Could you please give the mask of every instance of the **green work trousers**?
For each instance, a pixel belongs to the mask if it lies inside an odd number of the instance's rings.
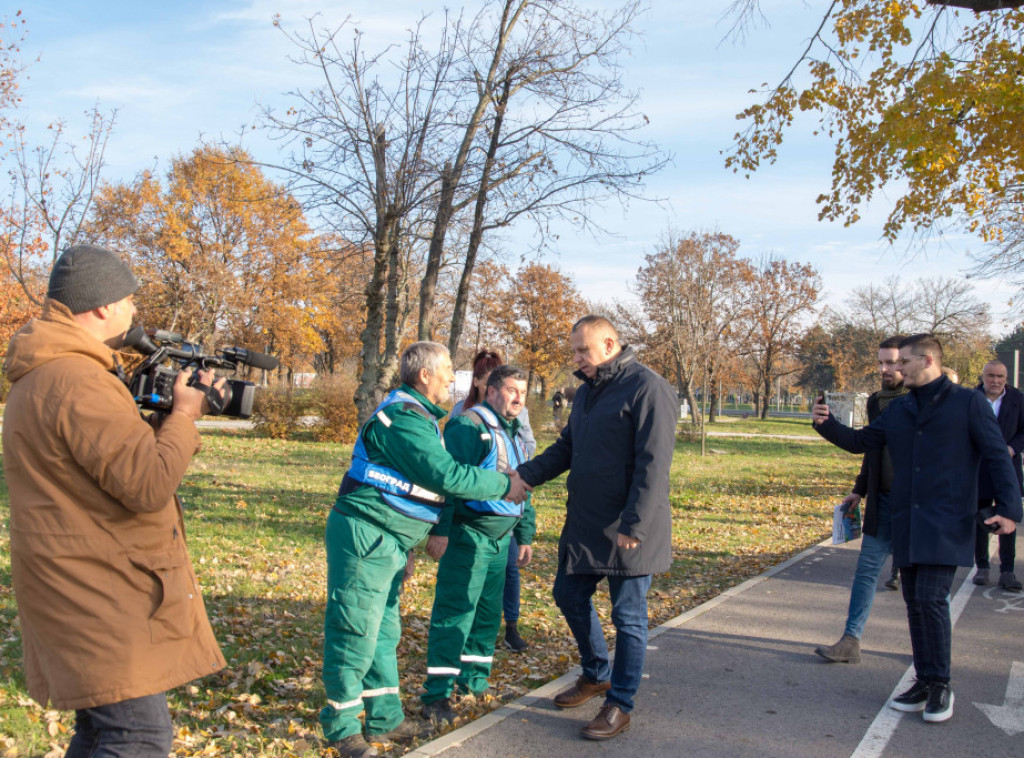
[[[450,697],[456,684],[461,690],[477,694],[486,690],[493,659],[496,635],[500,625],[509,540],[508,533],[495,541],[467,525],[456,522],[451,529],[447,548],[439,563],[435,599],[432,612],[428,642],[426,692],[421,698],[426,704]]]
[[[358,716],[365,708],[365,728],[368,733],[384,733],[398,726],[404,719],[400,698],[396,649],[400,638],[399,597],[407,555],[394,538],[368,523],[332,510],[328,518],[325,537],[328,567],[328,590],[325,616],[323,676],[327,702],[320,715],[325,740],[334,741],[362,732]]]

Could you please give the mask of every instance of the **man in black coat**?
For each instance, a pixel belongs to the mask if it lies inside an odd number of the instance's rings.
[[[1024,492],[1024,473],[1022,469],[1021,451],[1024,447],[1024,395],[1018,389],[1007,385],[1007,367],[999,361],[991,361],[985,365],[982,375],[982,382],[977,389],[984,394],[996,418],[1008,451],[1019,484]],[[998,535],[1000,565],[999,586],[1007,590],[1018,591],[1023,588],[1014,573],[1016,534]],[[976,585],[988,585],[990,572],[988,530],[978,527],[976,531],[975,558],[976,571],[973,580]],[[994,500],[994,492],[991,478],[983,468],[979,473],[978,494],[978,510],[991,506]]]
[[[940,722],[952,717],[954,700],[950,682],[952,624],[949,611],[949,594],[957,565],[970,566],[973,562],[974,533],[979,465],[984,465],[992,477],[997,513],[986,520],[1001,534],[1010,534],[1022,517],[1020,489],[995,418],[980,393],[953,384],[941,371],[942,345],[932,334],[917,334],[900,341],[900,359],[908,394],[892,401],[879,418],[863,429],[853,430],[835,420],[824,403],[815,404],[812,417],[820,435],[849,452],[861,453],[887,445],[895,472],[890,493],[894,564],[900,568],[903,596],[906,603],[916,677],[915,685],[890,701],[895,710],[924,713],[925,722]]]
[[[667,571],[672,562],[669,474],[674,449],[678,399],[667,381],[640,363],[631,347],[621,345],[615,327],[604,317],[586,315],[573,326],[570,339],[578,376],[584,383],[577,392],[568,421],[555,443],[517,470],[527,485],[537,486],[569,470],[566,520],[559,540],[559,562],[552,594],[577,642],[584,673],[573,686],[555,695],[554,704],[561,708],[576,707],[603,693],[607,698],[597,717],[580,731],[588,739],[611,738],[628,728],[643,669],[648,633],[647,595],[652,574]],[[610,667],[607,644],[591,599],[600,580],[607,579],[612,601],[612,618],[617,633],[614,667]]]
[[[865,453],[860,472],[849,495],[841,503],[849,508],[856,508],[866,495],[861,546],[851,590],[846,623],[842,637],[836,644],[816,647],[815,652],[830,662],[856,663],[860,661],[860,640],[872,607],[878,581],[886,561],[892,552],[891,519],[889,497],[893,476],[892,461],[885,446]],[[868,421],[872,422],[881,414],[891,401],[906,394],[907,390],[904,386],[898,346],[901,338],[892,336],[879,344],[878,363],[882,388],[868,397],[867,406]]]

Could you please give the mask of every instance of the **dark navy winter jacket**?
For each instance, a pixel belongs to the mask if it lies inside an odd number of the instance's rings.
[[[896,568],[917,564],[973,566],[979,465],[985,465],[992,478],[998,514],[1020,523],[1022,516],[1021,494],[1000,429],[982,393],[955,385],[943,376],[926,386],[928,401],[920,408],[915,391],[891,401],[883,413],[868,426],[855,431],[830,417],[815,428],[826,439],[849,452],[862,453],[887,444],[894,468],[894,479],[889,499],[892,516],[893,561]]]
[[[521,476],[531,486],[541,485],[569,469],[567,513],[559,544],[559,565],[568,573],[635,576],[666,572],[672,563],[669,473],[674,450],[678,400],[671,386],[655,372],[639,363],[633,350],[627,345],[617,357],[599,366],[593,380],[576,371],[576,376],[584,381],[575,396],[568,422],[558,439],[542,453],[517,469]],[[641,540],[639,548],[623,551],[616,546],[619,533]]]

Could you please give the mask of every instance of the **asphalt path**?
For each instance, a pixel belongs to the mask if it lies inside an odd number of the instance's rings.
[[[862,642],[861,664],[830,664],[813,653],[815,645],[833,643],[841,636],[859,543],[836,547],[823,543],[654,630],[630,730],[605,743],[580,739],[578,729],[598,712],[600,698],[574,710],[560,711],[549,702],[552,695],[575,680],[575,671],[470,724],[421,747],[408,755],[465,758],[516,756],[605,756],[650,758],[657,756],[867,758],[874,756],[918,758],[922,756],[1007,758],[1024,756],[1024,595],[962,581],[972,572],[958,570],[951,603],[955,617],[953,661],[954,716],[947,723],[927,724],[919,714],[902,714],[886,706],[889,698],[906,687],[913,673],[902,593],[880,588]]]

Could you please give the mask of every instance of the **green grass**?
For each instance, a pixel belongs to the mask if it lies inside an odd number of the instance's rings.
[[[203,431],[203,445],[182,486],[190,548],[214,627],[229,664],[227,670],[172,692],[177,755],[325,756],[316,720],[324,695],[319,681],[325,584],[323,525],[351,451],[349,446],[307,441],[272,441],[245,432]],[[699,443],[679,442],[672,471],[673,545],[675,561],[669,573],[655,578],[650,596],[651,624],[661,623],[825,538],[830,533],[831,505],[851,484],[860,460],[819,442],[763,438],[714,438],[709,447],[720,452],[700,457]],[[564,673],[576,662],[575,645],[549,596],[565,500],[564,477],[537,490],[538,531],[534,563],[523,571],[523,633],[534,646],[521,657],[497,651],[493,682],[511,697]],[[26,699],[20,667],[20,648],[10,576],[7,491],[0,476],[0,754],[15,748],[18,755],[43,755],[68,743],[72,715],[42,710]],[[415,712],[425,672],[426,638],[433,592],[434,564],[423,554],[404,595],[400,669],[408,709]],[[712,427],[738,431],[790,429],[792,434],[810,433],[807,422],[746,420]],[[469,718],[495,707],[499,701],[463,702],[458,708]],[[598,609],[606,619],[609,612],[606,595],[599,596]],[[553,439],[552,429],[539,433],[541,449]]]
[[[746,418],[731,416],[720,417],[714,424],[706,424],[707,432],[712,436],[717,433],[763,434],[793,436],[816,436],[810,422],[809,418],[771,418],[762,420],[753,416]]]

